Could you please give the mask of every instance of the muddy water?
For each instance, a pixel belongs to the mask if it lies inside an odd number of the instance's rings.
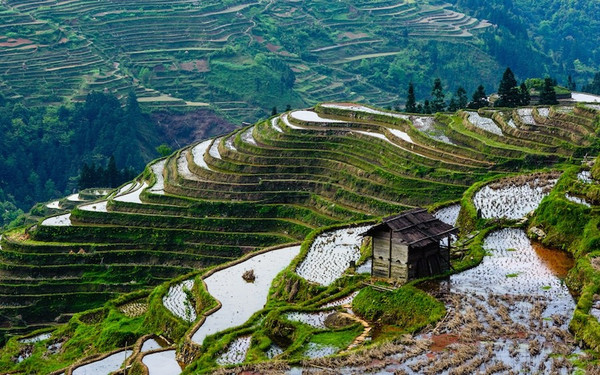
[[[574,265],[574,259],[570,254],[564,251],[549,248],[545,247],[539,243],[533,242],[532,246],[536,254],[545,267],[546,267],[557,277],[561,279],[566,278],[568,272]]]

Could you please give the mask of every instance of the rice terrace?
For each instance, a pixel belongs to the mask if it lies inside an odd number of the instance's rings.
[[[1,0],[0,13],[0,375],[341,374],[600,374],[600,23],[600,5],[597,1],[355,0],[103,0]]]
[[[149,164],[140,176],[112,191],[90,190],[45,205],[50,215],[37,224],[8,231],[1,236],[3,332],[16,335],[2,348],[1,366],[13,373],[89,374],[93,373],[164,374],[255,371],[261,373],[392,373],[407,374],[510,373],[570,373],[594,369],[594,353],[600,342],[596,313],[599,302],[595,242],[600,235],[595,207],[598,202],[598,164],[588,156],[597,153],[598,109],[594,104],[466,111],[429,116],[404,114],[353,103],[322,103],[311,109],[288,111],[225,135],[190,145]],[[461,229],[450,245],[451,269],[441,277],[419,278],[403,285],[370,277],[372,264],[370,238],[364,233],[383,217],[407,211],[427,206],[438,220]],[[241,277],[252,270],[252,278]]]

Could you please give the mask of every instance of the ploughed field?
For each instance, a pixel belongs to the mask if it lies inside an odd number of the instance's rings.
[[[596,153],[594,139],[597,110],[583,105],[567,108],[532,108],[524,110],[483,110],[478,113],[462,112],[425,117],[389,112],[366,106],[344,103],[323,103],[312,109],[285,113],[224,136],[190,145],[163,159],[153,161],[139,177],[94,202],[85,202],[70,210],[60,211],[61,203],[49,202],[47,207],[58,213],[33,226],[4,233],[0,243],[0,322],[5,332],[29,331],[68,318],[71,314],[97,307],[124,293],[144,290],[198,270],[204,270],[265,249],[298,245],[313,229],[382,217],[414,207],[458,200],[473,183],[572,161],[578,162],[586,153]],[[491,185],[479,189],[472,201],[485,217],[517,219],[528,212],[502,212],[504,205],[522,206],[528,196],[543,197],[556,182],[556,176],[548,173],[524,182],[512,177],[505,185]],[[192,336],[197,329],[186,331],[212,304],[188,298],[206,285],[198,279],[180,279],[154,290],[163,312],[182,326],[191,347],[204,339]],[[336,254],[335,248],[356,240],[358,229],[318,238],[325,244],[323,254],[309,252],[294,272],[324,289],[342,275],[347,261],[359,259],[360,253]],[[148,292],[138,292],[114,303],[119,312],[133,319],[149,312]],[[236,363],[250,340],[244,336],[219,351],[219,364]],[[317,341],[305,349],[308,356],[320,356],[330,350]],[[296,313],[291,318],[320,326],[321,316]],[[77,316],[80,322],[103,320],[106,310]],[[446,220],[455,221],[459,211],[454,206],[439,214]],[[489,204],[505,198],[505,191],[524,191],[503,204]],[[333,276],[329,279],[313,269],[325,263]],[[289,279],[283,293],[296,294],[298,284]],[[171,328],[160,328],[165,335],[182,336]],[[276,345],[271,348],[275,357],[282,350]],[[211,295],[210,275],[205,278]],[[580,173],[582,181],[590,177]]]

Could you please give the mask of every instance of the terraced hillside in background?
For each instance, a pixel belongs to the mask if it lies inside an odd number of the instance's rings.
[[[2,239],[0,283],[2,287],[0,313],[3,326],[11,331],[25,330],[38,324],[51,324],[59,316],[98,306],[121,293],[144,289],[195,270],[230,261],[250,252],[277,245],[299,242],[315,228],[384,216],[414,207],[455,200],[473,183],[493,176],[548,167],[562,162],[578,160],[597,149],[595,134],[597,110],[593,106],[530,108],[507,111],[489,110],[423,117],[387,112],[357,105],[324,103],[311,110],[289,112],[221,137],[189,146],[150,164],[140,177],[97,202],[81,204],[70,211],[61,211],[60,203],[50,202],[47,209],[57,214],[32,227],[5,233]]]
[[[344,100],[361,101],[381,106],[392,105],[399,100],[398,83],[413,80],[421,82],[424,76],[434,74],[450,77],[462,70],[477,71],[484,83],[495,82],[499,67],[477,47],[477,34],[491,24],[451,10],[448,5],[435,1],[417,3],[386,0],[329,2],[320,0],[308,2],[286,1],[205,1],[201,2],[150,0],[132,2],[120,1],[54,1],[7,0],[0,4],[0,93],[8,97],[19,97],[32,104],[45,104],[69,99],[82,100],[90,90],[106,90],[122,96],[133,87],[141,101],[150,106],[213,106],[224,116],[241,121],[263,117],[271,108],[300,107],[326,100]],[[372,63],[393,66],[385,77],[370,77]],[[447,60],[448,72],[432,66],[441,58]],[[452,54],[446,55],[439,42],[450,43]],[[431,83],[428,79],[419,90],[427,92]],[[481,82],[469,81],[460,84],[474,87]]]

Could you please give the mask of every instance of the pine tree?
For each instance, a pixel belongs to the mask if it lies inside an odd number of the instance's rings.
[[[89,165],[88,164],[84,162],[82,166],[78,181],[78,185],[79,189],[83,189],[88,187],[90,186],[90,182],[93,176],[92,177],[92,172]]]
[[[408,88],[408,92],[406,104],[405,108],[405,112],[412,113],[416,113],[417,111],[416,100],[414,90],[414,86],[412,82],[410,82]]]
[[[456,93],[458,109],[463,109],[467,107],[468,101],[466,90],[461,86],[457,89]]]
[[[575,91],[576,89],[576,83],[573,79],[571,75],[568,75],[567,88],[572,91]]]
[[[466,106],[471,109],[477,109],[485,107],[489,105],[489,102],[486,95],[484,86],[483,85],[479,85],[477,89],[473,94],[472,97],[472,101]]]
[[[119,172],[116,166],[115,158],[111,154],[106,170],[106,178],[108,185],[109,183],[108,187],[114,187],[118,186],[119,179],[120,177]]]
[[[517,86],[517,82],[513,73],[510,68],[507,68],[504,73],[499,85],[498,93],[499,97],[495,104],[496,107],[515,107],[519,105],[520,101],[520,94],[519,90]]]
[[[431,114],[432,112],[432,111],[429,100],[425,100],[423,107],[423,109],[422,113],[427,114]]]
[[[540,97],[539,104],[542,105],[554,105],[559,103],[556,97],[556,93],[554,89],[553,80],[547,76],[544,80],[544,85],[540,93]]]
[[[524,106],[526,106],[530,104],[531,99],[530,95],[529,90],[526,85],[525,82],[522,82],[519,89],[520,96],[519,105]]]
[[[600,94],[600,72],[594,75],[593,80],[590,84],[585,85],[582,87],[582,91],[593,94]]]
[[[452,97],[449,103],[448,107],[448,111],[450,112],[454,112],[458,110],[459,108],[458,102],[456,98],[454,97]]]
[[[431,110],[433,113],[438,112],[442,112],[446,109],[446,104],[444,100],[445,96],[443,92],[442,84],[440,78],[435,78],[434,83],[431,94],[432,95]]]
[[[273,116],[277,115],[278,111],[277,112],[277,107],[275,106],[273,107],[272,108],[271,115]]]

